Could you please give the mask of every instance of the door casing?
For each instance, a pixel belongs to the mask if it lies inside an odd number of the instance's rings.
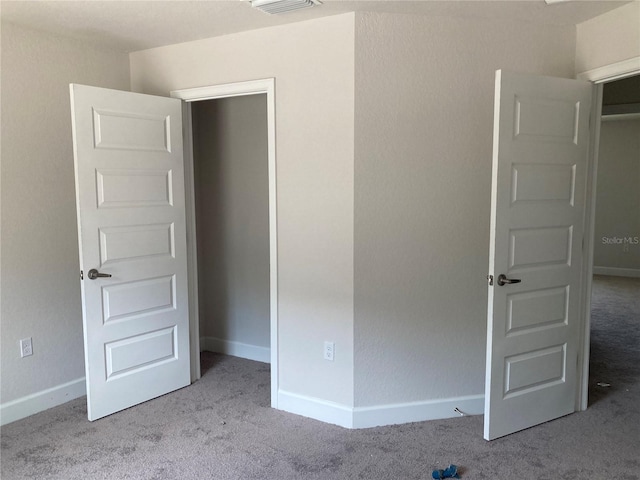
[[[201,377],[199,356],[200,352],[198,289],[197,248],[195,202],[193,141],[191,102],[260,94],[266,94],[267,114],[269,216],[270,314],[271,407],[277,408],[278,388],[278,273],[277,250],[277,201],[275,117],[275,78],[263,79],[171,91],[171,97],[180,99],[185,102],[183,110],[185,180],[187,241],[187,264],[188,268],[191,356],[191,382]]]

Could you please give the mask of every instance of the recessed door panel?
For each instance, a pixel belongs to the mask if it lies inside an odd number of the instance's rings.
[[[103,287],[104,322],[123,319],[143,314],[157,313],[176,308],[175,299],[175,276],[169,276],[115,284]]]
[[[510,260],[509,271],[533,267],[537,268],[560,265],[571,265],[572,226],[563,227],[519,229],[511,230],[510,235]]]
[[[165,224],[139,225],[116,227],[100,227],[100,257],[102,266],[124,261],[148,259],[158,256],[175,257],[174,234],[174,224]]]
[[[131,112],[123,112],[94,109],[94,144],[96,149],[110,149],[133,150],[156,152],[171,152],[170,137],[170,116],[165,116]]]
[[[173,206],[173,186],[172,171],[153,169],[148,170],[126,169],[102,169],[96,171],[97,199],[99,208],[115,208],[157,206]]]
[[[171,360],[175,360],[177,355],[176,340],[176,326],[158,331],[147,333],[105,344],[106,366],[106,377],[108,381],[126,374],[131,374],[144,369],[148,369]]]
[[[538,390],[564,382],[566,367],[566,345],[560,345],[539,350],[511,356],[505,358],[505,393],[504,398],[508,398],[517,394],[521,394],[533,390]]]
[[[570,205],[574,205],[575,165],[533,164],[514,164],[512,178],[512,204],[531,202],[547,202],[552,201]]]
[[[553,327],[567,324],[568,303],[569,297],[569,286],[559,288],[545,289],[507,295],[507,313],[506,332],[507,336],[511,335],[528,333],[536,329]]]
[[[515,99],[514,132],[516,140],[569,143],[577,144],[578,138],[578,116],[580,112],[580,102],[575,102],[558,99],[539,97],[524,97],[516,95]]]

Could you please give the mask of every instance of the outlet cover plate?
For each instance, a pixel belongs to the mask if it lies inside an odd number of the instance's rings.
[[[30,336],[29,338],[21,339],[20,342],[20,353],[22,358],[33,355],[32,339]]]

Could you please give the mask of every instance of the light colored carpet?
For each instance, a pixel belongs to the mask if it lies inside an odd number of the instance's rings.
[[[95,422],[87,421],[84,397],[1,428],[1,480],[28,479],[283,479],[390,479],[429,479],[433,468],[444,468],[450,463],[459,464],[463,479],[640,479],[640,280],[599,277],[596,281],[592,343],[591,407],[585,411],[488,443],[482,439],[482,416],[469,417],[360,430],[347,430],[269,408],[269,365],[210,353],[202,354],[204,377],[194,385]],[[610,387],[597,387],[596,382],[611,383]]]

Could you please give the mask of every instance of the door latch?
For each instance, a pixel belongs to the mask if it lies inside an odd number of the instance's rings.
[[[493,286],[493,275],[487,275],[487,279],[489,283],[489,286]]]

